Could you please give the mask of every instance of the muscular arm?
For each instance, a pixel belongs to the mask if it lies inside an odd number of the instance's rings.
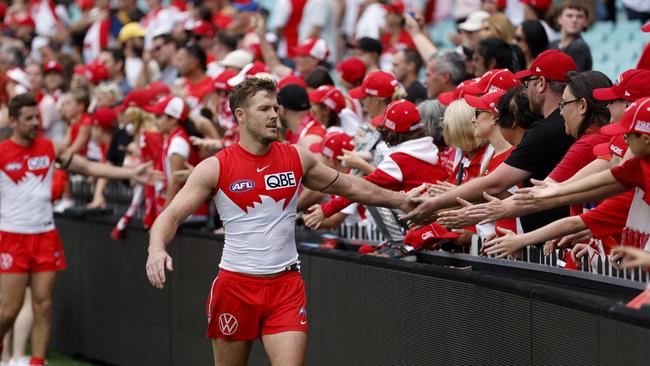
[[[561,196],[565,196],[578,193],[591,191],[600,187],[614,185],[619,186],[619,193],[626,191],[625,187],[616,181],[610,170],[606,170],[574,181],[569,183],[560,184],[558,195]]]
[[[172,200],[181,188],[181,183],[173,179],[167,183],[165,206],[166,207],[170,204]],[[177,154],[173,154],[170,158],[170,166],[172,174],[176,171],[185,169],[185,165],[186,159],[181,156]]]

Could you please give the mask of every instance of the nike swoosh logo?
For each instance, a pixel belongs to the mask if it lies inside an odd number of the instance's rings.
[[[303,325],[307,324],[307,321],[300,321],[301,325]]]
[[[268,165],[266,166],[265,166],[261,168],[257,168],[256,170],[258,173],[263,171],[269,167]]]

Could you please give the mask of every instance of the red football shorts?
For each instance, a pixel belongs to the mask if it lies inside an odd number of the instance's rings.
[[[22,234],[0,231],[0,273],[17,273],[38,272],[61,271],[67,267],[62,245],[61,240],[56,230],[52,230],[44,233],[28,234]]]
[[[274,334],[289,331],[308,332],[305,291],[302,278],[298,271],[289,271],[270,278],[260,278],[221,269],[213,283],[207,304],[208,327],[207,336],[211,338],[216,338],[228,340],[254,340],[259,338],[263,335]]]

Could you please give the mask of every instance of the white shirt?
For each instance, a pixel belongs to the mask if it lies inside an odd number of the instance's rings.
[[[337,61],[336,46],[338,41],[335,14],[335,9],[336,3],[332,0],[308,0],[303,10],[303,14],[299,29],[299,42],[301,43],[306,40],[314,27],[321,27],[320,37],[326,41],[329,47],[330,54],[328,60],[332,62]]]
[[[355,34],[355,39],[359,39],[364,37],[368,37],[376,39],[380,39],[380,29],[385,26],[385,19],[386,11],[382,5],[377,3],[373,3],[366,8],[357,22]]]

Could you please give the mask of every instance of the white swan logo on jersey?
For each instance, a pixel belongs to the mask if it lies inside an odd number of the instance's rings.
[[[232,192],[239,193],[246,192],[252,190],[255,186],[254,182],[250,180],[240,180],[235,182],[230,185],[230,191]]]
[[[36,156],[38,157],[33,157],[29,159],[28,158],[27,165],[29,170],[38,170],[45,169],[49,168],[50,164],[50,158],[47,156]]]
[[[272,174],[264,176],[266,190],[272,190],[293,187],[297,186],[297,185],[294,173],[291,171],[285,172]]]

